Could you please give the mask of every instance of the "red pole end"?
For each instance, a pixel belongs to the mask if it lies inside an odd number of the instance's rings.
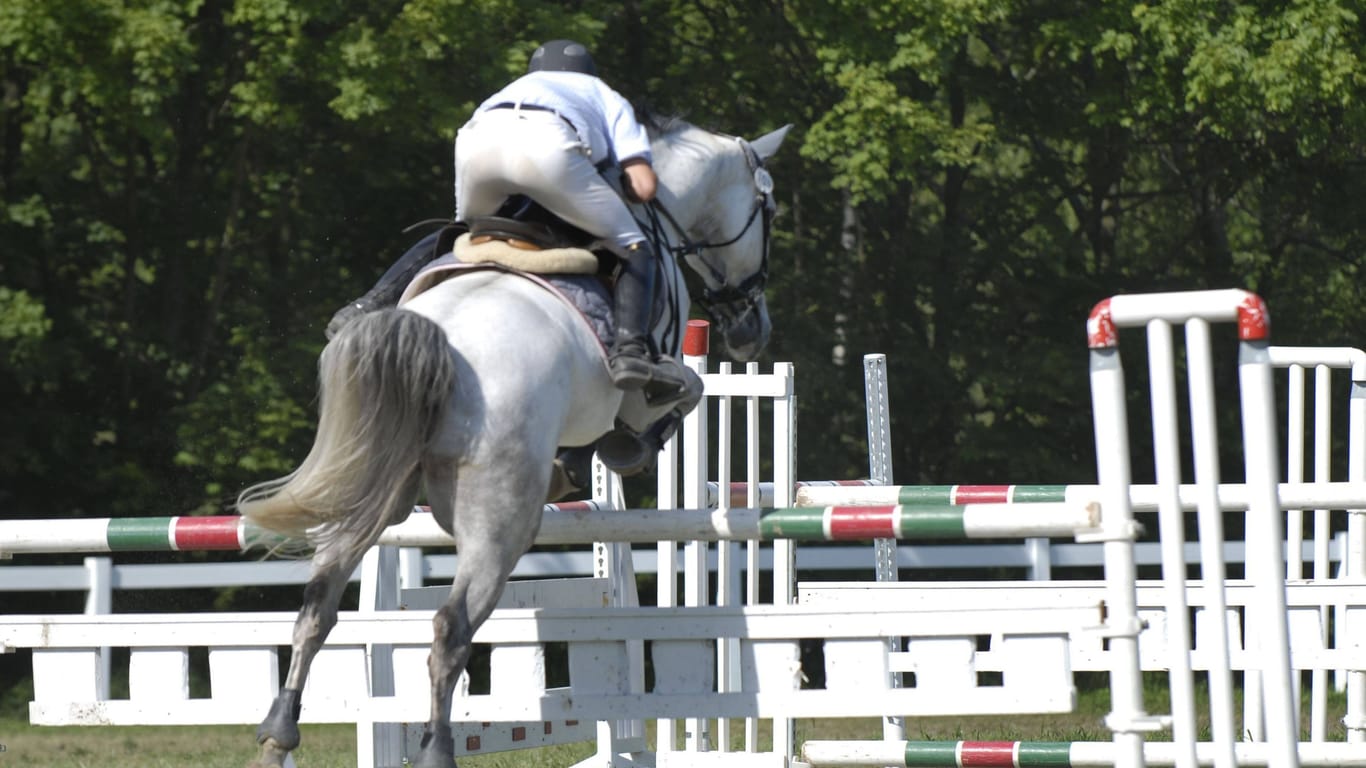
[[[682,346],[683,355],[697,357],[706,356],[709,351],[709,321],[700,319],[688,320]]]
[[[1238,307],[1238,329],[1240,341],[1262,341],[1269,340],[1270,330],[1270,321],[1269,312],[1264,301],[1259,295],[1248,292]]]
[[[1107,298],[1096,304],[1087,320],[1087,340],[1089,349],[1105,349],[1117,346],[1117,334],[1111,313],[1110,304],[1111,300]]]

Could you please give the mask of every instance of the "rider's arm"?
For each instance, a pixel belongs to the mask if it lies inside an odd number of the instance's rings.
[[[650,164],[646,158],[637,156],[623,161],[622,166],[624,173],[625,189],[628,196],[638,202],[648,202],[655,197],[657,186],[657,177]]]

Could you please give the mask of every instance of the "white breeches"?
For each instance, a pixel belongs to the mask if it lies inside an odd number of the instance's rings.
[[[508,195],[525,194],[565,221],[603,240],[605,246],[618,253],[645,239],[624,200],[597,172],[587,146],[569,124],[553,112],[505,108],[479,113],[460,129],[455,142],[456,218],[463,221],[495,213]]]

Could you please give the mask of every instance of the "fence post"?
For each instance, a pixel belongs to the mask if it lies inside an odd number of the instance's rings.
[[[886,354],[876,353],[864,355],[865,393],[869,463],[869,479],[878,485],[889,486],[893,484],[889,395],[888,395]],[[898,542],[894,539],[875,539],[874,544],[876,582],[895,582],[899,580],[898,559]],[[883,735],[885,740],[901,740],[905,738],[904,718],[896,714],[883,717]],[[902,651],[902,638],[887,638],[886,643],[888,654]],[[888,685],[892,688],[901,688],[901,672],[890,671]]]
[[[399,577],[400,555],[399,548],[392,546],[377,546],[371,548],[362,559],[359,610],[364,613],[397,610],[399,605]],[[403,730],[400,724],[371,722],[358,718],[356,729],[358,767],[395,768],[403,764]],[[366,647],[371,696],[394,696],[393,646],[388,644],[371,644]]]
[[[86,557],[83,561],[88,581],[88,587],[84,613],[88,615],[106,615],[112,613],[112,598],[113,582],[112,562],[109,557]],[[110,698],[111,652],[109,647],[99,648],[98,664],[100,671],[97,682],[97,694],[102,701]]]

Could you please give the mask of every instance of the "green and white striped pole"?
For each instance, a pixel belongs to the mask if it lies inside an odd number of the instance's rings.
[[[1114,742],[937,741],[825,741],[811,740],[802,745],[802,762],[814,768],[1000,768],[1109,768],[1115,765],[1116,748]],[[1300,743],[1300,764],[1306,766],[1342,766],[1346,768],[1366,768],[1366,752],[1359,745],[1343,742]],[[1178,745],[1171,742],[1148,742],[1143,745],[1144,764],[1150,768],[1175,767]],[[1233,746],[1238,765],[1246,768],[1269,765],[1269,756],[1273,751],[1267,743],[1239,742]],[[1213,766],[1215,745],[1209,742],[1195,744],[1196,763],[1201,766]]]
[[[732,541],[867,541],[879,538],[906,540],[950,540],[1036,536],[1070,537],[1096,529],[1100,515],[1097,504],[1040,503],[1025,515],[1005,504],[849,506],[657,510],[651,509],[615,510],[590,503],[547,505],[536,542],[541,545],[598,542],[646,542],[667,540]],[[236,516],[213,516],[0,521],[0,554],[144,551],[243,550],[252,545],[271,546],[281,539]],[[416,510],[406,521],[386,530],[379,543],[400,546],[443,546],[452,543],[428,513]]]

